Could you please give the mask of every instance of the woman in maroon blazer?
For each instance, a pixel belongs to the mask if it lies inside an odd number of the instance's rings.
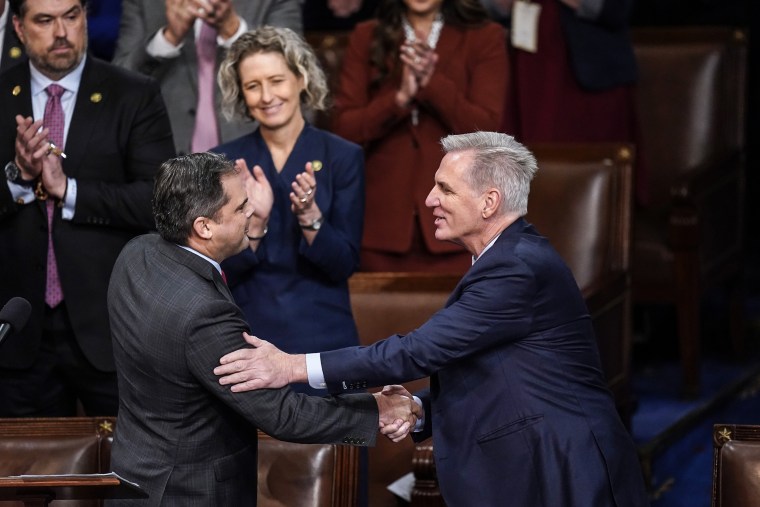
[[[366,159],[366,210],[360,269],[371,271],[414,271],[463,272],[470,266],[470,256],[459,246],[434,240],[434,221],[425,210],[424,200],[433,185],[434,175],[442,156],[439,140],[446,135],[481,130],[496,130],[501,124],[508,78],[505,34],[502,27],[488,20],[488,15],[477,0],[383,0],[379,6],[377,19],[358,24],[352,34],[346,51],[336,102],[337,112],[333,129],[339,135],[364,146]]]

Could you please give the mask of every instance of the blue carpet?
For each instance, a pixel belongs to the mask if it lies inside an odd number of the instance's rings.
[[[714,423],[760,424],[760,371],[757,363],[742,363],[706,359],[702,368],[702,389],[699,399],[685,400],[679,396],[680,369],[675,362],[648,367],[633,374],[633,388],[639,402],[632,420],[632,433],[646,468],[650,470],[649,482],[652,494],[652,507],[709,507],[711,503],[712,473],[712,428]]]

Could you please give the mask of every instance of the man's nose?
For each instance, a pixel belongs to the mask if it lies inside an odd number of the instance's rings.
[[[59,18],[54,21],[54,34],[57,38],[61,38],[66,39],[67,34],[66,29],[63,18]]]
[[[433,208],[439,205],[439,200],[436,191],[435,187],[433,187],[426,198],[425,203],[426,207]]]

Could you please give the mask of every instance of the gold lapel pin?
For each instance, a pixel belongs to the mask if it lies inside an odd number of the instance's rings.
[[[315,172],[321,170],[323,166],[322,162],[319,160],[316,160],[312,161],[312,168]]]
[[[19,59],[22,55],[22,49],[16,46],[14,46],[9,49],[9,56],[14,59]]]
[[[12,92],[13,96],[18,96],[21,92],[21,86],[17,85],[12,89]]]
[[[90,101],[94,103],[98,103],[101,102],[102,98],[103,98],[101,93],[97,92],[94,92],[90,97]]]

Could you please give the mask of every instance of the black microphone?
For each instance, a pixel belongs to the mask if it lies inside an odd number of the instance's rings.
[[[29,318],[31,311],[31,305],[26,299],[19,297],[12,297],[0,311],[0,345],[6,336],[11,331],[18,332],[25,326]]]

